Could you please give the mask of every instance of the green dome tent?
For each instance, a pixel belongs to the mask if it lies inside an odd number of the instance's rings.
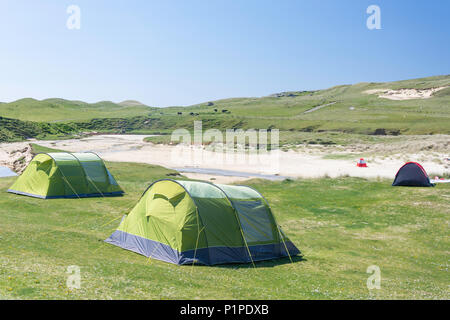
[[[22,174],[7,192],[45,199],[72,198],[111,196],[120,196],[124,193],[106,167],[102,160],[95,153],[49,153],[45,154],[39,154],[35,156]]]
[[[229,263],[246,263],[296,255],[300,253],[293,243],[285,236],[277,224],[268,204],[258,192],[246,186],[232,186],[194,181],[180,181],[165,179],[151,184],[133,210],[123,218],[117,230],[108,238],[106,242],[148,257],[180,265],[198,263],[206,265]]]

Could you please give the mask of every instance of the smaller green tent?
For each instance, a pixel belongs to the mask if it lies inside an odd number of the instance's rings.
[[[7,192],[44,199],[74,198],[113,196],[120,196],[124,193],[106,167],[103,161],[94,153],[43,153],[35,156],[22,174],[11,187]]]
[[[195,181],[182,181],[163,179],[154,183],[149,187],[135,207],[122,221],[118,229],[105,241],[109,243],[145,256],[180,265],[197,263],[207,265],[230,263],[245,263],[298,255],[299,251],[277,224],[269,205],[259,192],[247,186],[234,186]]]

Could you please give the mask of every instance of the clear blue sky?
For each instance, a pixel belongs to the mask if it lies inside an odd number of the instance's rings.
[[[94,0],[1,0],[0,5],[0,101],[10,101],[26,97],[41,99],[55,97],[93,102],[103,100],[121,101],[127,99],[135,99],[152,106],[188,105],[221,98],[249,96],[262,96],[281,91],[315,89],[364,81],[389,81],[450,73],[450,1],[364,0],[311,0],[275,1],[253,0],[162,0],[158,1],[144,0],[114,1]],[[372,4],[380,5],[382,30],[368,30],[366,26],[366,8]],[[81,30],[70,30],[66,27],[67,7],[73,3],[81,8]]]

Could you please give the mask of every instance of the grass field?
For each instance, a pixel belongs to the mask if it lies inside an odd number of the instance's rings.
[[[154,180],[165,177],[170,171],[161,167],[124,163],[106,163],[127,193],[125,197],[104,199],[41,200],[9,194],[5,192],[15,178],[0,178],[0,214],[2,219],[0,238],[0,299],[256,299],[449,299],[448,252],[449,245],[448,228],[450,185],[440,185],[434,188],[394,188],[390,186],[391,181],[350,178],[306,180],[275,182],[253,180],[248,182],[268,199],[279,222],[287,234],[303,253],[303,258],[295,258],[293,263],[286,259],[257,263],[255,269],[251,265],[195,266],[177,266],[144,257],[101,242],[118,226],[120,217],[131,209],[147,186]],[[81,289],[69,291],[66,286],[67,268],[70,264],[81,267]],[[367,269],[372,264],[381,268],[381,289],[369,291],[366,287]]]
[[[153,109],[147,106],[141,105],[118,104],[110,101],[103,101],[92,104],[80,101],[74,101],[56,98],[42,100],[38,100],[31,98],[25,98],[13,102],[0,104],[0,116],[27,121],[44,122],[63,122],[87,120],[99,118],[130,117],[140,115],[144,115]]]

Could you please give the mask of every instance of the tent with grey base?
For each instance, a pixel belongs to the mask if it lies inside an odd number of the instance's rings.
[[[7,192],[44,199],[74,198],[120,196],[124,193],[101,159],[94,153],[43,153],[35,156],[22,174],[15,182]]]
[[[105,241],[116,246],[156,259],[180,265],[197,263],[207,265],[230,263],[245,263],[297,255],[301,253],[280,228],[267,202],[260,193],[250,187],[225,185],[196,181],[182,181],[166,179],[152,183],[132,211],[124,217],[117,230]]]

